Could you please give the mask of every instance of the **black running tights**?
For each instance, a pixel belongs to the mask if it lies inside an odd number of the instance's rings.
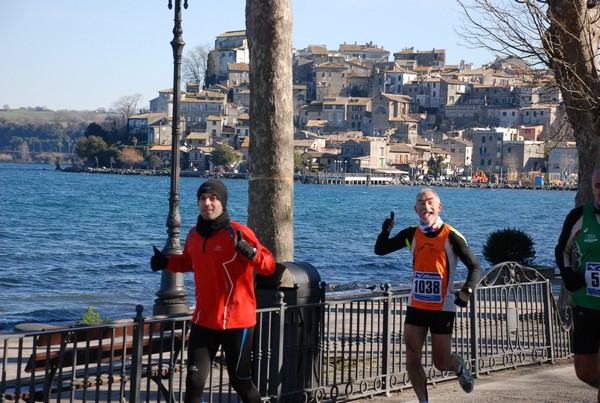
[[[204,389],[210,370],[213,361],[220,346],[224,353],[230,382],[244,403],[259,403],[261,399],[260,394],[251,379],[251,358],[254,327],[228,330],[215,330],[192,324],[189,340],[188,351],[188,372],[186,380],[186,390],[185,403],[201,403]]]

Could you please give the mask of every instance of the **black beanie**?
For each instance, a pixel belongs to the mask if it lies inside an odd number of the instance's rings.
[[[211,193],[215,195],[220,201],[222,205],[224,210],[226,209],[228,193],[227,188],[224,183],[218,180],[211,179],[204,182],[199,188],[197,192],[198,201],[203,193]]]

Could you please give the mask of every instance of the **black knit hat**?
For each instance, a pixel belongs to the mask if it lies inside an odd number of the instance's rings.
[[[220,201],[224,209],[226,209],[228,193],[227,187],[221,181],[212,179],[204,182],[199,188],[197,192],[198,201],[203,193],[211,193],[215,195]]]

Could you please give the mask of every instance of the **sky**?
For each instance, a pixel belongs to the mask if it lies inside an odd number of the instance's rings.
[[[173,87],[173,55],[170,43],[173,38],[174,12],[168,9],[168,0],[0,0],[0,107],[7,105],[12,109],[23,107],[44,107],[54,110],[91,110],[112,108],[122,96],[142,94],[137,108],[148,108],[150,100],[158,96],[158,91]],[[324,45],[336,51],[341,43],[365,44],[370,42],[392,53],[411,47],[417,50],[446,49],[446,64],[458,64],[462,59],[478,67],[495,59],[488,51],[471,49],[461,44],[460,36],[456,31],[461,25],[460,7],[455,0],[292,0],[293,18],[292,47],[301,49],[311,45]],[[185,42],[184,55],[198,45],[214,46],[215,37],[225,32],[245,29],[245,0],[188,0],[189,7],[182,12],[183,38]]]

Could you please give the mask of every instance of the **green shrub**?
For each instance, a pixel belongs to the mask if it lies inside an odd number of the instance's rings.
[[[100,313],[95,311],[91,305],[90,305],[80,320],[76,321],[75,325],[92,325],[101,322],[108,321],[109,319],[108,317],[104,319],[102,319]]]
[[[536,254],[533,241],[531,237],[523,231],[515,228],[506,228],[494,231],[489,234],[483,247],[482,253],[484,257],[492,266],[502,262],[513,261],[525,266],[529,266],[532,264]]]

